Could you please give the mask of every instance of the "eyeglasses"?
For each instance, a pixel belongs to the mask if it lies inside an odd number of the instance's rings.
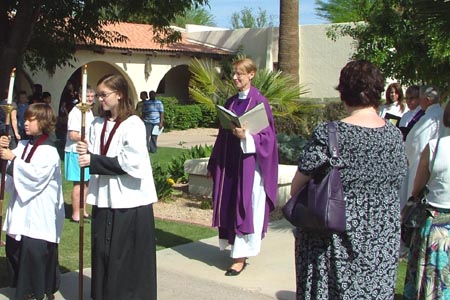
[[[239,78],[245,75],[247,75],[247,73],[244,73],[232,72],[231,75],[232,78],[235,76]]]
[[[110,95],[114,93],[115,93],[115,91],[111,91],[113,92],[105,93],[106,92],[96,94],[95,96],[98,98],[100,98],[104,99],[108,97]]]

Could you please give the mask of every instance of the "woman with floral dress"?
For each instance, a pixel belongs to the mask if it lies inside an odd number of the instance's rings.
[[[338,162],[346,201],[346,231],[342,233],[311,231],[298,228],[296,232],[295,252],[296,260],[297,299],[347,299],[351,300],[358,299],[384,300],[393,298],[396,279],[400,231],[400,208],[398,198],[398,192],[406,171],[406,157],[403,145],[401,132],[394,125],[378,116],[376,109],[379,105],[384,83],[384,78],[378,69],[372,64],[366,61],[351,61],[342,69],[337,89],[350,116],[335,122],[340,157]],[[315,129],[311,139],[304,148],[299,164],[299,168],[292,182],[291,195],[293,195],[312,178],[320,179],[330,170],[329,159],[327,123],[322,123]]]

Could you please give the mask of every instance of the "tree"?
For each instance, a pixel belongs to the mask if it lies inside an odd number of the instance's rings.
[[[280,15],[279,38],[278,65],[279,69],[289,75],[293,80],[295,84],[299,85],[299,27],[299,0],[280,0]]]
[[[330,33],[331,37],[336,38],[341,35],[350,36],[356,40],[356,51],[353,58],[370,60],[380,68],[386,77],[394,78],[405,84],[434,84],[444,90],[444,95],[450,93],[450,38],[448,34],[449,22],[447,18],[450,9],[447,0],[426,1],[426,10],[421,9],[420,4],[424,4],[423,0],[382,0],[378,5],[374,5],[364,13],[364,22],[344,25],[335,25]],[[446,8],[447,14],[442,13]]]
[[[171,1],[161,0],[89,0],[85,1],[75,0],[60,1],[46,0],[5,0],[0,2],[0,90],[6,90],[10,71],[14,67],[21,71],[23,64],[27,64],[32,70],[46,69],[51,72],[57,67],[64,67],[73,56],[78,44],[84,44],[88,47],[95,47],[95,41],[101,41],[107,43],[127,38],[114,32],[106,32],[103,26],[109,23],[130,20],[138,16],[146,16],[146,20],[153,25],[157,40],[171,42],[177,40],[181,34],[169,28],[170,23],[175,17],[186,9],[200,5],[206,5],[208,0],[175,0]]]
[[[239,12],[234,12],[231,16],[231,23],[232,29],[247,28],[259,28],[270,27],[274,26],[273,23],[273,16],[268,16],[266,10],[259,8],[257,14],[253,14],[253,9],[247,8],[249,7],[245,7]]]
[[[320,0],[316,0],[316,9],[317,15],[333,23],[351,22],[360,21],[364,20],[364,13],[377,1],[373,0],[332,0],[326,1]]]
[[[207,10],[203,7],[199,8],[193,9],[187,9],[181,14],[177,15],[172,25],[180,27],[184,27],[188,24],[192,24],[210,26],[216,26],[214,20],[214,16]]]

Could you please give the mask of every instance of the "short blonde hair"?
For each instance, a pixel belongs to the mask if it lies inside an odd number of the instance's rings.
[[[257,69],[255,64],[254,61],[248,58],[242,58],[244,59],[239,59],[233,62],[232,65],[234,67],[247,73],[255,72],[256,74]]]

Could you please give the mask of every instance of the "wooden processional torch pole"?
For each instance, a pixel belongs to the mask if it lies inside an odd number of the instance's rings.
[[[83,300],[83,260],[84,238],[84,212],[85,208],[84,206],[85,198],[84,200],[85,188],[85,167],[80,167],[80,196],[79,207],[80,211],[79,228],[79,288],[78,292],[79,296],[78,299]],[[87,65],[84,65],[82,72],[82,93],[81,102],[77,105],[81,112],[81,141],[85,141],[86,129],[86,113],[92,108],[86,103],[87,87]]]
[[[10,76],[10,80],[7,99],[7,103],[4,105],[0,105],[5,112],[5,128],[4,135],[9,135],[9,130],[11,117],[11,113],[14,108],[12,104],[13,93],[15,77],[15,73],[16,69],[14,67]],[[0,198],[0,227],[3,223],[3,206],[5,191],[6,174],[7,164],[7,160],[1,160],[1,175]],[[0,246],[4,245],[0,234]]]

